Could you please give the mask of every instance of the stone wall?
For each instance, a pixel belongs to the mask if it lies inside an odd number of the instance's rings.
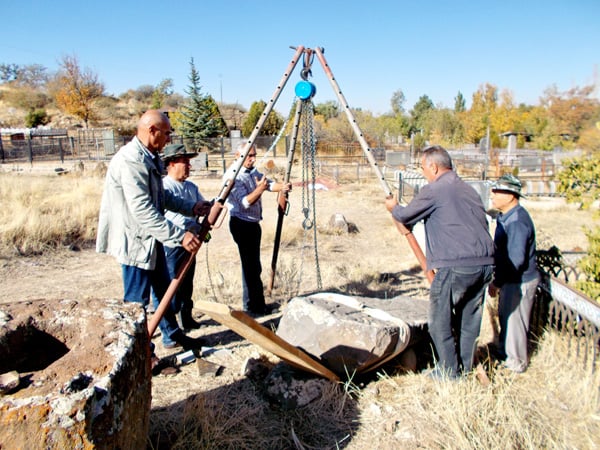
[[[18,373],[18,386],[0,394],[0,448],[67,448],[71,449],[108,448],[133,449],[146,447],[151,399],[151,380],[149,339],[147,333],[145,312],[138,305],[125,303],[121,300],[90,300],[35,301],[0,305],[0,373]]]

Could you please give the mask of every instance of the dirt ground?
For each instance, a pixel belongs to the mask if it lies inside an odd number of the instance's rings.
[[[427,298],[427,285],[406,242],[396,231],[384,206],[382,192],[376,184],[337,186],[331,184],[329,190],[316,191],[315,196],[319,215],[318,262],[324,290],[335,289],[345,292],[379,297],[401,295]],[[53,299],[120,298],[122,294],[120,267],[112,257],[96,253],[92,247],[76,250],[63,250],[34,257],[21,257],[7,253],[0,255],[0,303],[20,302],[35,299]],[[191,332],[190,336],[204,338],[204,358],[220,370],[202,375],[195,363],[181,366],[175,374],[154,376],[153,381],[153,412],[174,405],[197,393],[215,389],[244,379],[243,367],[248,358],[264,355],[272,360],[276,358],[195,310],[197,319],[203,324],[201,329]],[[278,268],[280,272],[272,300],[283,305],[293,294],[318,290],[312,233],[303,232],[302,189],[298,187],[292,192],[290,215],[286,218]],[[198,252],[195,295],[197,299],[222,301],[235,309],[241,306],[241,291],[238,255],[225,221],[221,228],[212,231],[212,240]],[[523,202],[532,215],[537,227],[539,248],[548,248],[554,244],[564,251],[584,251],[588,244],[582,227],[594,224],[590,212],[582,212],[558,199],[530,199]],[[267,285],[275,224],[275,195],[266,196],[263,226],[263,278]],[[327,223],[333,213],[342,213],[356,232],[348,234],[338,234],[327,231]],[[219,180],[197,179],[204,196],[211,198],[217,194],[220,184]],[[155,338],[158,356],[165,357],[182,351],[162,349],[159,336]],[[258,320],[267,326],[276,326],[279,313]],[[382,287],[381,280],[391,275],[396,282]],[[298,278],[300,271],[302,286],[292,286]]]

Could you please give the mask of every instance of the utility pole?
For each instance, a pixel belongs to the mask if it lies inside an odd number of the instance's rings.
[[[223,104],[223,97],[222,80],[222,74],[219,74],[220,84],[220,101],[221,107]]]

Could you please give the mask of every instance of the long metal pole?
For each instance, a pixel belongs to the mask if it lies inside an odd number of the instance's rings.
[[[273,252],[271,263],[271,272],[266,294],[270,296],[274,285],[274,281],[276,273],[277,262],[281,238],[284,217],[287,213],[289,192],[281,191],[278,196],[278,217],[275,236]],[[294,157],[299,127],[300,119],[303,107],[303,102],[299,97],[296,102],[296,107],[292,131],[291,143],[288,154],[288,158],[286,171],[284,179],[285,184],[289,183],[291,177],[291,173]]]
[[[304,51],[304,46],[298,46],[292,60],[289,64],[259,120],[239,157],[233,162],[228,171],[221,190],[214,203],[224,204],[233,186],[234,181],[246,159],[248,151],[251,148],[280,95],[292,72]],[[180,268],[176,276],[171,282],[159,305],[148,324],[148,331],[150,338],[154,333],[158,325],[189,268],[198,251],[189,254],[188,258]],[[203,220],[199,236],[202,245],[209,231],[216,222],[221,212],[221,207],[213,208],[210,213]]]
[[[350,124],[371,166],[375,172],[387,197],[391,197],[393,194],[381,171],[363,134],[359,127],[353,114],[323,54],[323,48],[316,47],[315,52],[339,100],[343,107]],[[414,235],[402,224],[394,220],[394,222],[400,233],[405,236],[410,246],[426,276],[430,283],[433,281],[434,275],[433,271],[428,271],[425,257]]]

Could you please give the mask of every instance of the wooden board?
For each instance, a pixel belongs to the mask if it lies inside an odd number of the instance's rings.
[[[274,354],[290,364],[296,367],[323,377],[333,381],[339,381],[339,377],[335,373],[328,369],[301,350],[293,346],[278,336],[271,330],[263,326],[248,315],[241,311],[231,309],[229,306],[213,302],[195,300],[194,307],[198,309],[223,325],[255,344]]]

